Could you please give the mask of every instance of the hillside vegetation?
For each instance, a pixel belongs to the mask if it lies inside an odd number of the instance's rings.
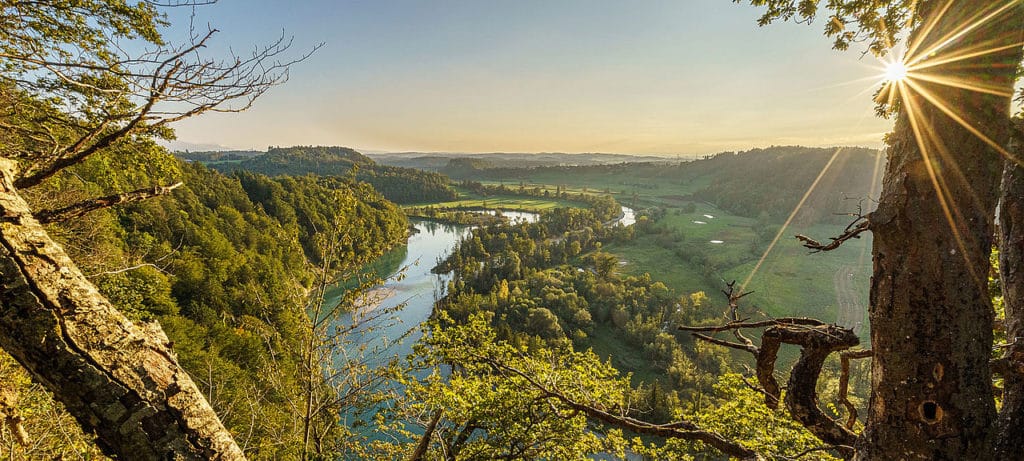
[[[369,183],[389,200],[398,203],[453,200],[457,195],[450,186],[448,178],[440,174],[407,168],[379,165],[371,159],[352,149],[343,147],[305,146],[283,148],[271,147],[266,153],[239,161],[210,163],[211,167],[223,172],[248,171],[271,176],[289,175],[300,176],[311,174],[324,177],[354,175],[355,179]]]
[[[101,292],[132,319],[141,322],[160,321],[185,369],[192,375],[222,419],[252,459],[280,459],[297,457],[302,435],[295,411],[306,390],[302,376],[310,376],[300,357],[311,330],[305,302],[318,280],[317,265],[323,258],[320,233],[335,227],[345,229],[349,238],[342,240],[332,255],[335,270],[356,268],[405,240],[408,224],[400,210],[365,184],[341,180],[321,181],[313,178],[267,177],[248,172],[231,178],[196,163],[183,163],[150,144],[133,149],[97,155],[45,185],[33,196],[35,203],[59,203],[109,190],[129,190],[172,179],[184,182],[171,196],[96,212],[84,218],[50,227]],[[45,393],[39,392],[5,354],[0,361],[0,378],[17,385],[28,432],[41,441],[23,454],[31,459],[52,458],[60,453],[93,456],[95,451],[80,432],[69,440],[47,440],[76,426],[54,427],[54,422],[65,418]]]

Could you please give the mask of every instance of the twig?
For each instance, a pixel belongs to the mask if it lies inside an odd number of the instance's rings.
[[[794,237],[803,242],[803,246],[812,250],[811,253],[814,253],[834,250],[848,240],[858,238],[861,233],[870,230],[870,222],[867,217],[858,215],[854,221],[850,223],[838,237],[830,237],[831,242],[827,244],[823,244],[811,238],[801,234]]]

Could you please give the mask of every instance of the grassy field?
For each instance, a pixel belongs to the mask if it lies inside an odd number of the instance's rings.
[[[665,210],[665,215],[657,223],[682,237],[668,246],[654,235],[640,235],[631,242],[608,245],[605,250],[614,253],[623,264],[620,269],[623,273],[637,275],[647,272],[681,294],[704,291],[717,307],[725,303],[720,292],[728,281],[737,280],[740,284],[750,276],[769,243],[770,238],[759,237],[755,229],[758,224],[755,219],[734,215],[705,202],[691,202],[686,196],[704,185],[701,180],[677,181],[670,178],[644,178],[621,175],[611,177],[593,174],[577,174],[554,177],[549,173],[523,178],[526,187],[542,187],[554,191],[556,185],[567,192],[603,193],[607,188],[622,204],[629,205],[631,200],[638,202],[638,207],[657,206]],[[833,252],[810,254],[793,236],[799,232],[822,241],[841,232],[841,225],[794,225],[785,232],[751,278],[745,289],[755,292],[746,298],[743,304],[752,318],[794,316],[808,316],[831,322],[837,319],[836,277],[841,270],[853,271],[847,295],[864,309],[870,271],[870,236],[849,242]],[[867,327],[859,331],[862,337],[867,338]],[[645,187],[634,187],[643,182]]]
[[[598,324],[590,340],[590,346],[593,352],[605,360],[611,358],[613,366],[620,370],[630,370],[633,374],[630,381],[635,385],[642,383],[650,383],[661,379],[661,372],[655,367],[650,359],[634,346],[623,341],[621,333],[604,324]]]
[[[867,281],[870,271],[870,251],[866,251],[861,260],[861,251],[869,248],[869,241],[854,241],[832,252],[811,254],[792,237],[793,233],[787,232],[751,278],[745,289],[755,292],[746,298],[748,304],[764,311],[775,317],[790,316],[805,316],[831,322],[837,319],[837,302],[834,278],[840,269],[847,266],[858,266],[852,285],[863,289],[852,292],[861,306],[866,306]],[[754,269],[756,261],[752,261],[724,270],[722,274],[727,279],[746,280]],[[825,229],[818,229],[817,236],[831,235]],[[830,229],[833,236],[837,231]]]
[[[681,206],[689,202],[684,196],[706,187],[711,180],[706,178],[682,179],[666,175],[652,174],[651,170],[627,169],[623,171],[606,172],[581,169],[568,174],[551,170],[543,170],[532,172],[527,176],[499,181],[495,180],[480,181],[485,184],[502,184],[509,187],[517,187],[521,184],[528,188],[539,187],[555,192],[558,188],[569,193],[578,193],[611,194],[622,204],[636,208],[655,206]],[[650,167],[656,169],[664,169],[664,166]]]
[[[427,206],[439,208],[481,208],[520,211],[538,212],[554,208],[565,207],[577,208],[585,205],[572,201],[558,198],[536,197],[516,195],[491,195],[485,197],[460,188],[456,188],[459,195],[457,200],[445,202],[427,202],[407,205],[406,207],[422,207]]]
[[[640,275],[644,273],[649,273],[653,279],[661,281],[678,293],[691,293],[706,290],[708,286],[700,268],[670,252],[659,247],[652,236],[641,236],[633,241],[622,244],[607,245],[604,249],[616,255],[622,264],[621,271],[628,275]]]

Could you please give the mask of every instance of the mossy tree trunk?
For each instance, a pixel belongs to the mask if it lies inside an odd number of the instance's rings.
[[[166,337],[158,325],[144,326],[135,325],[113,307],[84,276],[59,245],[49,237],[15,187],[15,162],[0,157],[0,345],[61,401],[87,432],[98,434],[97,442],[105,453],[123,459],[153,460],[180,459],[245,459],[243,454],[194,383],[179,365]]]

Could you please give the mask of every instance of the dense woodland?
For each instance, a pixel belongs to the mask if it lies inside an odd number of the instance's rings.
[[[238,162],[219,162],[211,163],[211,167],[227,173],[238,170],[250,171],[271,176],[283,175],[300,176],[308,174],[323,176],[342,176],[353,174],[357,180],[367,182],[391,201],[398,203],[413,203],[450,200],[455,198],[455,193],[448,184],[449,180],[440,174],[407,168],[379,165],[371,159],[352,149],[342,147],[299,146],[287,148],[272,147],[264,154],[245,159]]]
[[[408,226],[405,216],[368,185],[335,179],[268,177],[246,172],[231,178],[198,164],[181,162],[155,146],[143,144],[143,154],[127,150],[98,155],[62,175],[33,194],[33,203],[59,202],[97,190],[129,190],[171,177],[185,182],[171,196],[93,213],[83,219],[51,229],[105,296],[136,322],[158,321],[174,345],[181,363],[194,377],[229,429],[246,437],[240,441],[249,456],[259,459],[279,459],[299,456],[302,424],[297,424],[296,413],[306,391],[301,356],[310,334],[306,303],[320,279],[324,235],[331,229],[344,229],[346,236],[331,253],[334,271],[352,271],[404,241]],[[51,421],[54,404],[3,358],[3,378],[20,383],[26,430],[42,442],[61,435]],[[80,434],[63,442],[52,440],[19,452],[31,459],[93,453]]]

